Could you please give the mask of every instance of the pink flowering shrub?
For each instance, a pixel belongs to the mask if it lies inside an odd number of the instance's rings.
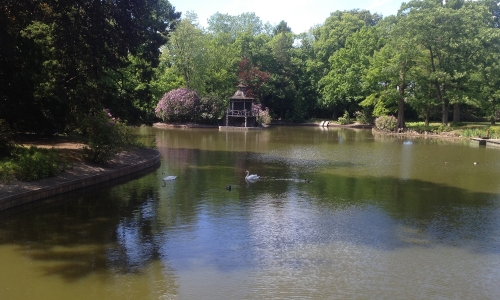
[[[397,119],[393,116],[381,116],[375,119],[375,125],[377,129],[384,131],[395,131],[397,127]]]
[[[261,123],[264,124],[270,124],[272,120],[272,118],[271,116],[268,108],[262,109],[262,105],[259,103],[255,104],[253,104],[252,107],[254,114],[254,115],[258,115]]]
[[[166,122],[181,122],[192,121],[197,114],[200,98],[196,91],[184,88],[177,88],[179,89],[172,90],[164,95],[158,103],[155,112],[156,116]]]

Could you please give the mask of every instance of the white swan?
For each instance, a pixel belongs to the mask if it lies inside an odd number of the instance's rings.
[[[246,173],[245,180],[254,181],[259,179],[261,177],[255,174],[249,174],[249,172],[247,169]]]
[[[163,178],[163,181],[168,181],[175,180],[177,176],[167,176]]]

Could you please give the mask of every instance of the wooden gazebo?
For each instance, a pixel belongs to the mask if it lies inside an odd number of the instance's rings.
[[[258,115],[255,114],[252,108],[254,98],[246,96],[246,86],[240,83],[237,87],[238,89],[235,93],[230,99],[229,107],[226,112],[226,126],[237,127],[255,127],[257,124],[257,119]]]

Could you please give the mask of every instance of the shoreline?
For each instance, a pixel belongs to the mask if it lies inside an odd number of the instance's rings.
[[[298,123],[276,122],[257,127],[260,128],[266,128],[274,126],[306,126],[310,127],[314,126],[321,127],[325,128],[330,127],[351,128],[356,129],[368,129],[373,128],[373,125],[367,124],[356,124],[342,125],[334,123],[330,123],[326,126],[321,126],[321,122],[312,122]],[[186,129],[193,128],[218,128],[223,125],[211,125],[192,123],[180,123],[176,124],[174,123],[170,123],[156,122],[151,125],[151,127],[160,128],[182,128]]]

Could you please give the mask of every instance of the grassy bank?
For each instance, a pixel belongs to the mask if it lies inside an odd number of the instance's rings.
[[[437,123],[431,123],[427,126],[425,126],[424,122],[407,122],[406,125],[408,131],[421,134],[441,134],[445,133],[448,135],[458,136],[467,138],[480,137],[488,137],[494,139],[500,139],[500,125],[492,125],[487,122],[473,122],[451,123],[448,125],[436,122]]]

